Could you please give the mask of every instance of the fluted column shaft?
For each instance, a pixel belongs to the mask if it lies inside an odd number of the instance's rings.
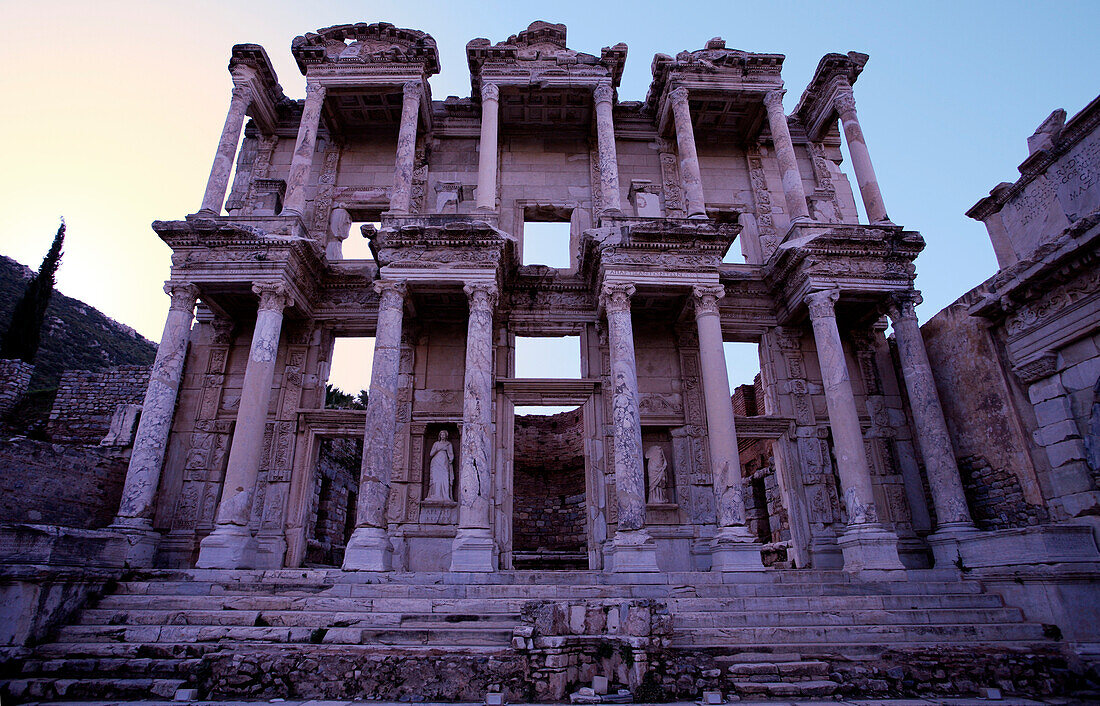
[[[786,91],[776,90],[765,94],[764,101],[773,142],[780,170],[786,205],[791,220],[798,218],[809,218],[809,213],[803,183],[783,106],[783,96]]]
[[[600,169],[600,183],[603,211],[621,211],[621,198],[613,116],[613,89],[610,82],[601,82],[594,91],[599,165]]]
[[[499,88],[493,83],[483,83],[481,91],[482,103],[480,140],[479,145],[479,163],[476,204],[478,209],[496,211],[498,135],[499,113]]]
[[[171,296],[170,307],[152,368],[125,480],[119,509],[115,521],[115,525],[151,529],[157,490],[186,356],[198,293],[198,288],[190,284],[175,284],[170,282],[165,284],[165,292]]]
[[[919,301],[919,294],[914,293],[894,297],[888,312],[893,324],[903,376],[909,395],[917,439],[923,458],[929,486],[935,508],[939,529],[948,526],[973,528],[973,522],[970,514],[949,433],[915,312],[915,306]]]
[[[492,484],[492,404],[493,314],[498,294],[496,286],[490,283],[470,283],[464,289],[469,299],[469,310],[464,379],[463,417],[459,471],[459,526],[452,549],[451,571],[494,571],[493,542],[490,531],[490,519]]]
[[[688,217],[697,216],[705,216],[705,203],[702,186],[700,167],[691,120],[687,89],[679,87],[670,92],[669,98],[673,115],[680,163],[681,180],[684,192]]]
[[[869,468],[857,408],[842,344],[836,321],[834,307],[839,295],[838,289],[811,293],[806,300],[809,310],[823,382],[829,420],[849,525],[878,522]]]
[[[402,110],[400,120],[395,167],[394,184],[390,202],[390,210],[399,213],[408,213],[410,207],[419,109],[424,85],[418,81],[411,81],[404,84]]]
[[[858,185],[868,218],[871,224],[889,221],[876,176],[859,122],[851,86],[840,86],[833,100],[840,117]]]
[[[235,85],[232,91],[230,105],[223,128],[200,209],[200,213],[212,215],[220,215],[224,204],[228,183],[245,118],[252,99],[251,91],[246,85]]]
[[[306,188],[316,149],[316,139],[326,88],[317,83],[307,83],[304,107],[288,177],[283,213],[304,214],[306,198]]]

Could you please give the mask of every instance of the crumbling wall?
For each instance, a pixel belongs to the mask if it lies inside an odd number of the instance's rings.
[[[52,440],[70,443],[98,443],[107,432],[116,407],[121,404],[142,404],[149,379],[150,366],[131,365],[118,367],[99,372],[79,371],[68,371],[63,374],[50,416],[47,431]]]
[[[315,495],[312,522],[313,532],[308,541],[305,562],[330,566],[341,566],[350,528],[354,526],[355,503],[358,491],[358,476],[362,454],[362,439],[335,438],[323,440],[320,447],[315,477]]]
[[[28,390],[34,369],[33,365],[17,359],[0,359],[0,415],[4,415],[11,411]]]
[[[540,550],[582,552],[586,546],[585,503],[585,467],[583,453],[583,411],[578,409],[551,416],[520,416],[516,418],[514,464],[513,546],[517,552]]]

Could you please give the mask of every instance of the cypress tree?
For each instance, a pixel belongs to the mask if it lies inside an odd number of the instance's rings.
[[[54,289],[56,273],[60,263],[66,226],[62,219],[49,251],[43,260],[36,274],[28,283],[21,299],[16,305],[10,324],[0,343],[0,359],[19,359],[32,364],[39,347],[42,327],[46,311]]]

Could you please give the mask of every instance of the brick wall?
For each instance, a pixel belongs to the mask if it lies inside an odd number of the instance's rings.
[[[584,552],[586,546],[585,509],[585,480],[583,450],[583,419],[581,409],[550,416],[522,416],[516,418],[514,465],[513,544],[517,552],[537,551],[540,547],[550,551]]]
[[[112,415],[119,404],[142,404],[150,373],[150,366],[120,366],[100,372],[78,371],[68,371],[63,374],[50,416],[47,431],[52,440],[61,442],[95,444],[108,432]]]
[[[92,447],[62,445],[24,439],[14,439],[0,445],[0,523],[37,523],[89,529],[103,528],[109,524],[118,508],[127,466],[127,458],[115,452]]]
[[[1048,519],[1047,513],[1043,507],[1027,503],[1018,479],[1014,474],[1004,469],[996,469],[981,456],[965,456],[958,459],[960,474],[973,518],[979,529],[1000,529],[1021,527],[1040,524]]]

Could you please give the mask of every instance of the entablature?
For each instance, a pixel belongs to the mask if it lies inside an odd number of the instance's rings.
[[[837,92],[843,89],[849,89],[856,81],[868,59],[868,55],[853,51],[846,54],[831,53],[822,57],[808,86],[803,93],[792,115],[805,127],[807,135],[811,141],[820,140],[837,118],[834,100]]]

